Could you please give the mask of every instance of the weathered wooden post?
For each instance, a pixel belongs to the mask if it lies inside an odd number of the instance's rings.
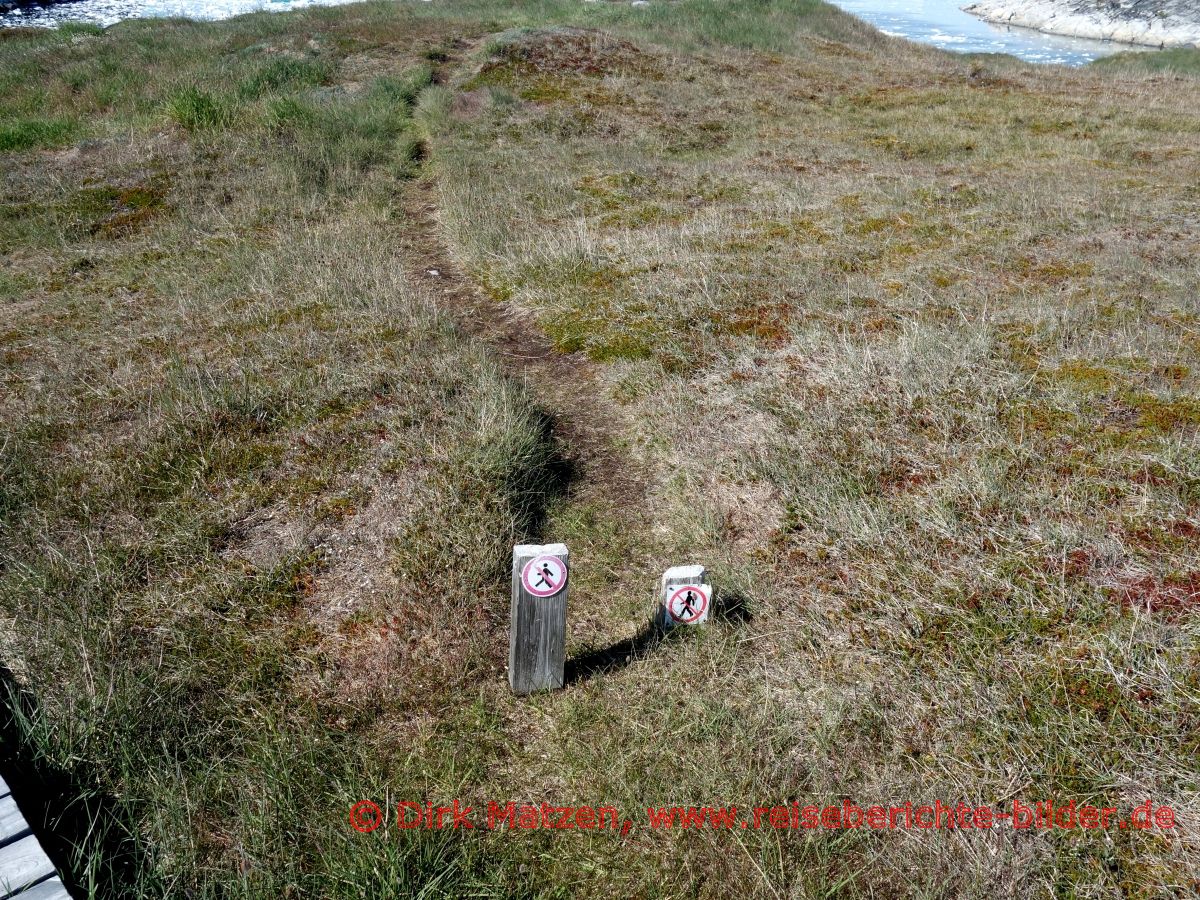
[[[558,689],[564,687],[565,645],[568,569],[568,549],[563,543],[544,545],[517,545],[513,554],[509,671],[510,687],[515,694],[521,695],[541,690]]]
[[[663,632],[682,625],[700,625],[707,622],[712,607],[712,586],[706,583],[707,572],[703,565],[673,566],[662,575],[660,598],[661,605],[657,621]]]

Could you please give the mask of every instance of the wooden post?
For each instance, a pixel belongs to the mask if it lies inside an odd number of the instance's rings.
[[[660,606],[657,621],[663,632],[680,625],[702,625],[708,621],[712,604],[712,587],[706,583],[707,572],[703,565],[675,566],[666,571],[661,579]]]
[[[545,545],[517,545],[513,554],[509,671],[510,687],[515,694],[522,695],[541,690],[561,689],[564,685],[565,647],[568,569],[568,549],[562,543]]]

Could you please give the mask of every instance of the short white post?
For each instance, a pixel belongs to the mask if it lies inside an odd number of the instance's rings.
[[[558,689],[564,687],[565,646],[568,570],[568,549],[563,543],[544,545],[517,545],[513,554],[509,671],[510,687],[515,694],[522,695],[541,690]]]
[[[678,626],[706,624],[711,611],[713,590],[706,582],[707,572],[703,565],[674,566],[666,571],[661,579],[660,606],[657,621],[660,628],[665,631]]]

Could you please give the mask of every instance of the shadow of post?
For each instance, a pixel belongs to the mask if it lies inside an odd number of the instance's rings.
[[[564,686],[580,683],[596,676],[611,673],[647,657],[663,643],[681,638],[690,632],[691,627],[677,627],[666,631],[657,623],[657,608],[655,617],[646,623],[637,634],[604,648],[592,650],[567,661],[564,676]],[[752,618],[745,596],[737,591],[725,592],[718,590],[714,592],[711,620],[737,626],[750,622]]]
[[[590,651],[567,661],[564,677],[565,686],[585,681],[595,676],[609,673],[625,667],[637,659],[644,658],[669,636],[651,619],[636,635],[604,648]]]
[[[749,623],[752,619],[747,599],[740,591],[726,591],[714,589],[713,608],[710,618],[735,626]]]
[[[522,465],[510,472],[505,486],[516,514],[519,531],[533,539],[539,539],[545,529],[549,505],[555,499],[567,496],[578,474],[575,463],[568,457],[555,420],[551,415],[540,409],[534,409],[533,414],[538,437],[539,457],[535,465]]]

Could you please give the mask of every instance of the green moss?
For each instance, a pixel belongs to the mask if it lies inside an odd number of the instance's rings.
[[[617,211],[610,212],[600,217],[599,222],[602,226],[609,227],[632,228],[677,223],[686,218],[682,212],[669,209],[657,204],[631,204]]]
[[[160,173],[144,181],[130,185],[110,184],[85,187],[75,191],[62,201],[50,204],[30,204],[19,211],[29,238],[35,235],[49,237],[47,232],[54,231],[74,239],[90,235],[105,237],[121,236],[139,229],[166,210],[171,183],[167,175]]]
[[[725,148],[732,139],[732,124],[723,120],[709,120],[690,123],[682,126],[665,129],[666,153],[673,156],[688,157],[697,157]]]
[[[1163,398],[1150,393],[1128,391],[1121,394],[1121,401],[1137,413],[1137,423],[1139,427],[1164,434],[1175,430],[1200,426],[1200,399],[1190,396]]]
[[[1059,287],[1071,281],[1092,276],[1095,268],[1091,262],[1078,259],[1041,259],[1027,255],[1018,259],[1012,267],[1012,272],[1033,284],[1051,287]]]
[[[16,274],[0,270],[0,299],[12,299],[29,290],[35,283],[31,275]],[[0,343],[15,336],[15,333],[10,335],[0,334]]]
[[[1073,432],[1079,420],[1077,416],[1069,410],[1036,400],[1010,403],[1002,412],[1002,418],[1012,433],[1023,434],[1031,432],[1049,438],[1053,438]]]
[[[1065,362],[1048,374],[1050,378],[1057,381],[1079,387],[1089,391],[1101,392],[1109,390],[1117,383],[1114,374],[1106,368],[1081,360]]]
[[[563,312],[546,321],[544,326],[556,349],[565,353],[583,352],[596,361],[608,362],[625,359],[629,360],[646,359],[652,356],[652,343],[647,337],[616,322],[578,312]]]
[[[166,175],[160,175],[148,182],[128,187],[103,189],[103,199],[110,203],[112,210],[90,228],[93,233],[112,236],[128,233],[141,227],[166,208],[166,197],[171,185]]]
[[[621,210],[649,193],[651,187],[650,180],[641,174],[630,172],[619,172],[597,175],[585,175],[574,184],[576,190],[597,201],[601,209],[612,211]]]
[[[772,239],[783,239],[791,241],[800,241],[824,244],[832,239],[832,235],[817,223],[813,217],[805,215],[794,215],[786,219],[769,219],[761,221],[756,226],[764,237]]]

